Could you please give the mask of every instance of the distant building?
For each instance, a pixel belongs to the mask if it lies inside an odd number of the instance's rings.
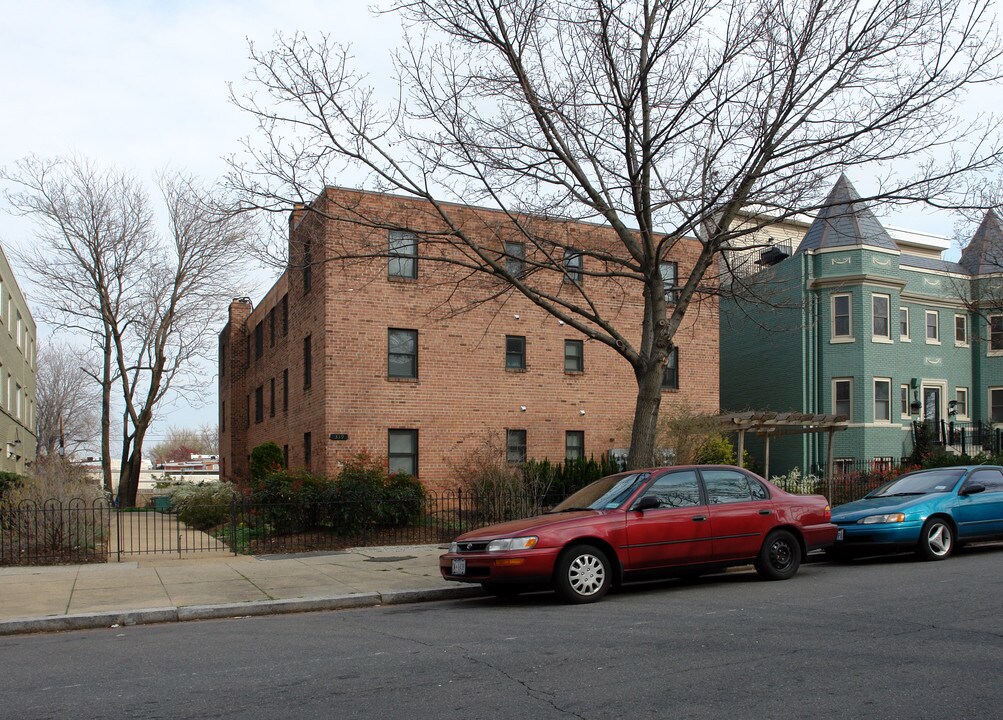
[[[452,489],[464,483],[456,468],[470,452],[484,449],[492,436],[508,460],[585,458],[626,446],[638,388],[630,365],[614,351],[558,321],[517,292],[492,301],[481,276],[455,281],[456,267],[421,259],[437,252],[456,252],[438,242],[424,246],[416,235],[298,212],[290,217],[290,267],[254,308],[246,298],[230,304],[229,322],[219,336],[220,467],[223,478],[247,478],[251,449],[269,440],[282,448],[288,466],[330,475],[359,452],[386,459],[391,469],[416,474],[427,486]],[[695,412],[718,412],[718,324],[716,299],[694,307],[675,336],[677,347],[663,379],[663,409],[680,400]],[[508,263],[532,263],[534,250],[518,237],[504,237],[512,221],[499,211],[452,205],[455,220],[483,234],[485,247],[506,257]],[[388,227],[407,227],[408,218],[427,216],[430,207],[415,199],[331,188],[314,203],[366,208],[363,213],[386,213]],[[641,326],[643,301],[615,281],[586,276],[602,312],[615,317],[619,327]],[[525,217],[542,236],[556,235],[599,248],[616,241],[609,230],[595,225]],[[665,269],[674,287],[684,282],[701,249],[696,241],[678,242]],[[351,262],[327,262],[324,253],[330,242],[360,254],[391,256]],[[549,291],[571,301],[575,296],[562,282],[563,274],[551,271]],[[565,252],[568,268],[579,268],[584,256]],[[467,289],[487,301],[470,306]]]
[[[0,471],[22,473],[34,461],[36,454],[36,334],[36,326],[25,299],[4,252],[0,247],[0,437],[4,445],[0,448]]]
[[[861,200],[849,181],[842,176],[832,189],[824,208],[803,231],[795,247],[772,252],[773,228],[764,229],[757,250],[744,250],[742,292],[721,304],[721,407],[732,412],[749,409],[841,415],[849,419],[850,429],[835,435],[834,452],[837,466],[860,462],[898,460],[912,451],[912,421],[925,420],[938,442],[948,442],[946,430],[965,430],[970,443],[983,429],[1003,425],[1003,228],[996,213],[988,213],[957,264],[941,259],[949,242],[920,232],[887,231]],[[826,464],[824,438],[809,435],[780,437],[771,442],[771,470],[777,472]],[[774,237],[789,239],[796,223],[790,223]]]

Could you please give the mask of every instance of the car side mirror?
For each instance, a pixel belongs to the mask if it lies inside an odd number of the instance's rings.
[[[962,488],[961,494],[965,496],[979,493],[983,492],[987,489],[983,484],[973,483]]]
[[[641,511],[655,509],[661,506],[660,500],[654,496],[650,495],[642,498],[636,503],[632,509],[635,511]]]

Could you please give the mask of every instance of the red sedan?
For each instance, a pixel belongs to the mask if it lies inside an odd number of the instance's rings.
[[[490,526],[461,535],[440,558],[440,569],[444,579],[481,584],[490,594],[512,595],[528,589],[551,587],[571,603],[595,602],[604,596],[612,586],[629,581],[669,575],[689,574],[752,562],[762,577],[778,581],[795,575],[806,552],[834,544],[837,528],[830,521],[830,508],[825,497],[791,495],[745,469],[728,466],[678,466],[623,473],[603,478],[574,493],[547,514]]]

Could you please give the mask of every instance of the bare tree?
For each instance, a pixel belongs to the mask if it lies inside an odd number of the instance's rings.
[[[89,368],[90,358],[83,352],[76,350],[62,342],[52,340],[39,346],[37,362],[36,392],[37,424],[37,451],[39,455],[71,455],[83,446],[93,442],[100,432],[99,388],[90,381],[97,373]]]
[[[42,303],[64,320],[63,325],[89,331],[102,349],[105,368],[101,381],[106,401],[105,433],[109,424],[112,385],[118,385],[115,401],[122,408],[121,469],[118,485],[118,502],[127,507],[135,505],[144,441],[157,407],[169,392],[183,393],[202,384],[193,362],[209,355],[215,340],[214,330],[242,266],[242,248],[251,225],[248,217],[219,206],[212,192],[183,177],[163,178],[161,184],[168,222],[167,238],[162,238],[154,231],[149,198],[139,183],[119,174],[99,172],[83,161],[44,161],[30,158],[2,176],[18,185],[20,190],[6,194],[13,207],[40,220],[39,243],[28,254],[28,265],[43,287]],[[102,443],[105,463],[110,455],[110,443]]]
[[[92,363],[84,366],[101,387],[101,449],[104,489],[112,491],[111,448],[111,396],[116,376],[112,327],[126,324],[143,271],[141,260],[151,248],[153,219],[148,197],[137,179],[122,173],[100,170],[91,162],[78,158],[49,160],[29,156],[10,170],[0,171],[0,177],[13,182],[16,189],[5,194],[13,210],[37,219],[37,241],[19,255],[35,281],[45,319],[62,329],[89,334],[93,348],[101,355],[96,373]]]
[[[999,82],[1001,51],[988,0],[904,0],[876,3],[792,0],[395,0],[390,7],[411,30],[395,59],[401,96],[384,106],[350,65],[350,51],[325,37],[278,36],[273,50],[252,49],[248,91],[232,91],[234,102],[257,118],[264,141],[248,141],[245,156],[232,162],[232,181],[250,207],[279,212],[314,198],[327,183],[348,171],[362,170],[367,187],[425,200],[431,211],[403,227],[358,209],[314,202],[306,211],[419,235],[421,260],[456,267],[465,279],[478,273],[525,297],[564,322],[618,352],[633,369],[638,385],[629,462],[633,468],[654,462],[661,375],[683,316],[716,289],[717,258],[729,245],[775,221],[821,209],[825,191],[839,173],[856,168],[877,180],[861,200],[873,205],[919,201],[943,207],[965,206],[964,178],[998,167],[1002,150],[992,117],[963,121],[956,107],[973,85]],[[512,273],[495,242],[465,227],[448,201],[488,205],[508,212],[510,236],[522,235],[532,272]],[[528,214],[598,222],[615,241],[584,248],[527,220]],[[641,326],[602,312],[595,278],[616,283],[645,304]],[[661,264],[684,238],[698,238],[702,248],[692,268],[666,293]],[[372,248],[325,248],[329,262],[387,257],[386,243]],[[568,273],[567,253],[583,258],[583,273]],[[555,276],[573,292],[553,292]]]

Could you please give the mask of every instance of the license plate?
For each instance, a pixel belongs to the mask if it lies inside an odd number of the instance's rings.
[[[837,529],[836,541],[839,542],[839,541],[843,541],[844,537],[844,529],[842,528],[838,528],[840,529]]]
[[[466,571],[466,560],[462,558],[452,559],[451,564],[451,574],[459,576],[465,575]]]

